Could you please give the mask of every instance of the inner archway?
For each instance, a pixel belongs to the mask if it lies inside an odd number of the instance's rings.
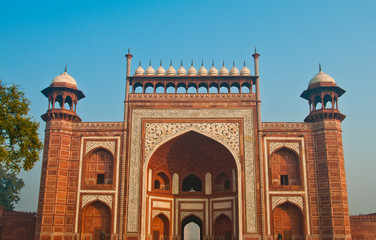
[[[232,238],[232,225],[231,221],[226,215],[222,214],[216,218],[214,225],[214,235],[215,239],[222,240],[231,240]]]
[[[300,209],[294,205],[290,203],[285,203],[274,209],[273,214],[273,231],[274,239],[278,239],[277,238],[280,233],[283,239],[284,240],[301,240],[305,239],[304,230],[304,223],[303,216]]]
[[[110,239],[111,223],[111,213],[109,207],[99,201],[95,201],[84,208],[82,215],[82,225],[81,225],[83,237],[85,236],[92,237],[91,239],[100,239],[101,234],[105,236],[105,239]]]
[[[201,240],[202,238],[202,222],[200,219],[193,215],[191,215],[187,217],[182,221],[182,240]]]
[[[165,215],[161,214],[157,215],[159,216],[154,217],[153,221],[152,230],[153,240],[167,239],[168,239],[169,235],[169,221]]]
[[[234,155],[228,148],[218,141],[200,133],[192,130],[170,139],[159,146],[153,153],[147,163],[145,181],[148,185],[145,187],[146,193],[146,197],[151,200],[146,204],[146,208],[151,210],[150,213],[163,210],[174,216],[179,216],[183,212],[192,212],[192,207],[197,209],[201,212],[212,211],[212,206],[203,204],[203,202],[214,201],[221,203],[224,198],[229,202],[227,211],[234,213],[237,217],[238,209],[238,188],[237,165]],[[201,233],[200,238],[212,237],[213,232],[210,230],[215,219],[199,223]],[[173,226],[170,234],[175,237],[183,237],[185,224],[178,224]],[[171,185],[169,189],[161,190],[163,179],[156,175],[163,172],[170,181]],[[230,221],[230,227],[232,236],[237,236],[237,223]],[[153,223],[151,217],[146,226],[148,229],[147,235],[153,235],[152,228]],[[193,221],[187,228],[194,227],[198,222]],[[176,203],[175,207],[168,202],[177,201],[181,203]],[[216,181],[211,180],[211,175],[215,177]]]

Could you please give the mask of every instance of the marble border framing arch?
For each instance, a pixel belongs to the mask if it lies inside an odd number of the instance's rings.
[[[145,201],[140,201],[141,194],[139,194],[141,186],[138,183],[141,172],[141,145],[142,123],[142,119],[167,119],[210,119],[214,121],[214,119],[243,119],[242,129],[244,129],[243,138],[244,160],[244,169],[246,182],[244,188],[247,193],[244,197],[246,200],[244,212],[242,210],[242,203],[240,199],[239,210],[240,217],[245,213],[245,219],[244,223],[246,228],[245,232],[254,233],[258,230],[257,223],[256,198],[256,188],[255,184],[256,180],[255,169],[255,138],[253,130],[254,128],[254,116],[253,109],[133,109],[131,115],[131,122],[132,126],[130,134],[130,150],[131,154],[129,157],[129,182],[127,194],[129,200],[127,206],[127,232],[132,233],[139,232],[139,214],[140,204]],[[141,226],[141,232],[142,238],[145,230],[145,226]],[[242,236],[242,224],[241,223],[238,230]],[[145,212],[140,215],[145,217]]]

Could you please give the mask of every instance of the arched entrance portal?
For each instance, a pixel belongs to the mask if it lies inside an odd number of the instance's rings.
[[[285,203],[274,209],[273,214],[273,231],[274,239],[278,239],[278,235],[281,234],[284,240],[301,240],[305,239],[304,232],[304,228],[305,224],[304,223],[303,216],[300,209],[294,205],[290,203]]]
[[[157,215],[159,216],[154,217],[153,221],[152,232],[153,236],[153,240],[168,239],[169,239],[169,221],[165,215],[161,214]]]
[[[98,201],[92,203],[85,207],[82,214],[81,235],[81,239],[100,239],[101,234],[104,235],[106,240],[110,239],[111,223],[111,213],[109,207],[102,203]]]
[[[225,211],[237,218],[238,208],[238,178],[237,165],[233,154],[223,145],[216,140],[194,131],[190,131],[177,136],[164,143],[158,148],[154,152],[147,163],[147,167],[144,172],[148,174],[144,179],[147,180],[146,193],[146,213],[150,214],[146,223],[146,234],[150,237],[154,234],[152,213],[157,214],[162,212],[171,217],[170,232],[170,236],[177,238],[184,238],[184,232],[193,232],[187,230],[199,227],[201,239],[214,236],[214,222],[213,215],[205,213],[219,211]],[[221,217],[219,220],[221,224],[227,227],[226,233],[220,233],[236,237],[238,233],[238,229],[237,222]],[[189,215],[199,217],[201,220],[190,221],[186,220],[182,223],[184,217]],[[169,186],[163,188],[160,186]],[[193,224],[186,225],[191,222]]]
[[[230,219],[226,216],[222,214],[216,218],[214,226],[214,234],[215,240],[231,240],[232,238],[232,224]]]
[[[202,223],[200,219],[193,215],[191,215],[187,217],[182,221],[182,240],[201,240],[202,238]]]

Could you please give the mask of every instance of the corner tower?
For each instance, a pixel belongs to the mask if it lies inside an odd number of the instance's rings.
[[[309,179],[310,186],[316,186],[310,190],[310,204],[318,206],[315,210],[311,210],[311,215],[312,219],[318,218],[320,220],[311,225],[313,234],[318,234],[324,239],[351,239],[348,203],[342,137],[341,122],[345,119],[345,115],[341,113],[338,108],[338,99],[346,92],[337,85],[334,79],[321,71],[321,65],[318,72],[310,81],[307,89],[300,96],[309,101],[310,111],[309,115],[304,120],[305,122],[312,123],[312,146],[314,151],[312,157],[312,162],[309,161],[308,164],[313,172],[314,177]]]
[[[40,187],[36,228],[36,239],[61,239],[62,235],[73,237],[75,236],[73,232],[74,226],[74,210],[76,205],[78,178],[79,154],[79,137],[73,135],[73,128],[75,123],[81,122],[81,118],[76,113],[77,102],[86,96],[77,87],[77,83],[67,72],[65,67],[65,72],[55,77],[49,87],[45,88],[42,92],[48,99],[48,110],[41,117],[46,123]]]

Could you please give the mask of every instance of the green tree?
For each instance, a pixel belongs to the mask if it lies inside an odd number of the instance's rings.
[[[14,172],[10,172],[5,170],[0,166],[0,206],[4,206],[9,210],[10,210],[14,209],[14,205],[20,200],[19,193],[20,195],[20,191],[24,185],[24,181],[21,179],[17,178],[17,176]]]
[[[30,170],[39,159],[39,153],[43,146],[42,142],[39,140],[37,131],[40,125],[29,115],[29,109],[30,101],[25,97],[25,93],[19,90],[19,86],[14,84],[7,86],[0,78],[0,166],[2,167],[7,171],[11,171],[18,173],[22,170]]]

